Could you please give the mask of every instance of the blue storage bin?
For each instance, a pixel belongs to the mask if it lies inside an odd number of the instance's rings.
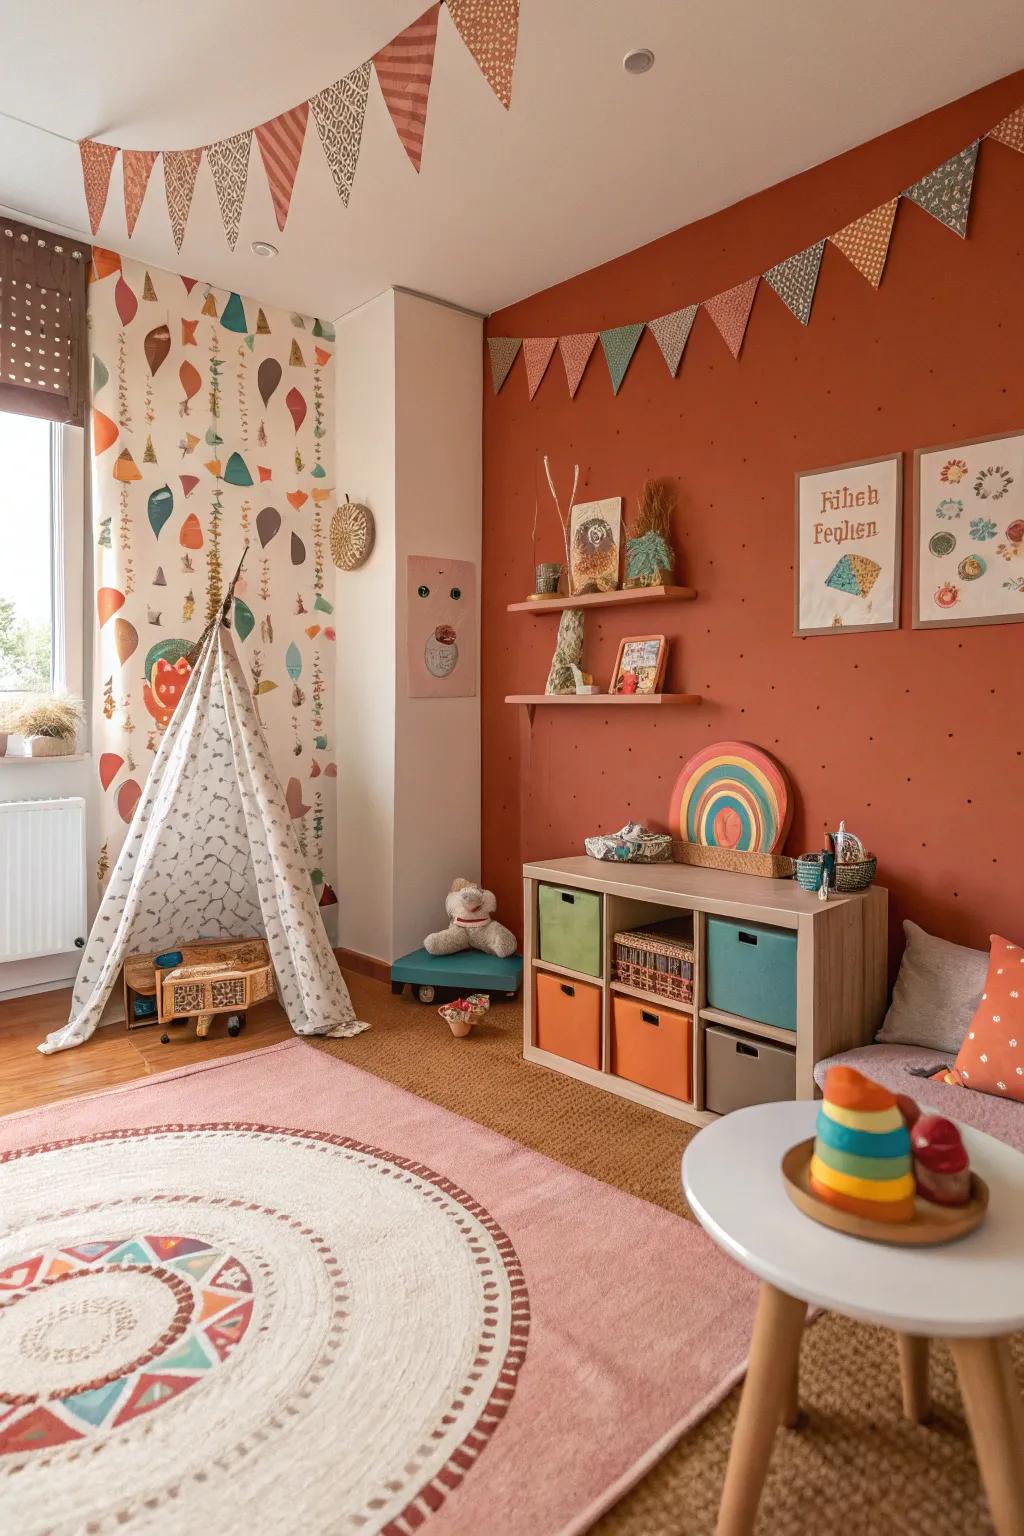
[[[796,1030],[796,969],[797,931],[709,915],[706,931],[707,1006],[735,1015],[788,1030]]]

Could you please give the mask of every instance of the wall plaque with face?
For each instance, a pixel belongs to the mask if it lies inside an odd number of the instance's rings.
[[[407,557],[407,646],[408,690],[410,697],[471,697],[476,695],[476,570],[471,561],[417,555]]]

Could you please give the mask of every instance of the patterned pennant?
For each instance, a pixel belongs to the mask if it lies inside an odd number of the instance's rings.
[[[620,387],[644,328],[644,324],[641,323],[606,329],[599,333],[614,392],[617,396]]]
[[[417,174],[420,169],[430,84],[432,74],[440,0],[375,55],[373,62],[385,101],[399,137]]]
[[[302,151],[308,118],[309,102],[305,102],[256,127],[254,131],[265,168],[278,228],[283,231],[286,225],[294,183]]]
[[[229,246],[233,252],[237,242],[247,180],[252,130],[247,129],[229,138],[207,146],[206,153],[213,177],[222,219]]]
[[[166,203],[176,249],[180,253],[193,196],[202,150],[197,148],[186,151],[163,151],[163,165]]]
[[[829,236],[829,240],[875,288],[879,288],[886,261],[899,198],[893,198]]]
[[[742,347],[759,279],[756,276],[703,302],[703,307],[714,322],[733,356],[737,358]]]
[[[519,0],[447,0],[448,10],[465,44],[496,95],[507,109],[510,105],[513,71],[516,56],[519,18]]]
[[[598,339],[598,332],[592,333],[578,333],[560,337],[558,343],[566,374],[570,397],[574,397]]]
[[[1014,149],[1019,152],[1024,153],[1024,104],[1012,112],[992,129],[987,136]]]
[[[93,235],[97,233],[103,214],[108,193],[111,171],[119,149],[115,146],[97,142],[90,139],[83,139],[79,144],[85,195],[91,231]]]
[[[372,62],[366,61],[363,65],[314,96],[309,103],[324,152],[332,173],[337,191],[347,209],[358,163]]]
[[[962,238],[966,238],[974,174],[980,141],[977,140],[905,190],[905,196]]]
[[[802,324],[806,326],[809,320],[818,278],[825,241],[822,240],[778,264],[763,274],[765,280]]]
[[[691,305],[648,322],[648,328],[655,337],[672,377],[676,377],[697,311],[698,305]]]
[[[552,356],[558,339],[550,336],[549,338],[525,338],[522,345],[527,376],[529,400],[533,399],[542,380]]]
[[[522,344],[521,338],[501,337],[489,337],[488,340],[493,388],[495,395],[500,392]]]
[[[157,155],[156,151],[122,150],[122,164],[124,201],[127,231],[129,239],[133,233]]]

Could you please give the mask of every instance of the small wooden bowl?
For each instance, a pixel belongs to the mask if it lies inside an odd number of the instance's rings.
[[[919,1198],[915,1199],[915,1214],[909,1222],[895,1223],[877,1222],[828,1204],[817,1197],[810,1185],[810,1165],[815,1143],[815,1138],[810,1138],[790,1148],[783,1158],[781,1168],[786,1191],[792,1201],[803,1213],[824,1226],[863,1239],[899,1246],[919,1246],[943,1244],[960,1238],[976,1228],[986,1215],[989,1198],[988,1185],[976,1174],[972,1173],[972,1198],[965,1206],[945,1207]]]

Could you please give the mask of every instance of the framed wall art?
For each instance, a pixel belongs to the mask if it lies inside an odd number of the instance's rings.
[[[619,571],[622,497],[575,504],[571,507],[569,533],[569,591],[573,596],[615,590],[619,585]]]
[[[664,673],[667,651],[667,640],[663,634],[622,638],[620,642],[609,688],[610,694],[653,694],[659,691]]]
[[[913,627],[956,626],[1024,621],[1024,432],[1016,432],[915,451]]]
[[[895,454],[796,474],[795,634],[800,636],[898,629],[899,625],[902,524],[902,455]]]

